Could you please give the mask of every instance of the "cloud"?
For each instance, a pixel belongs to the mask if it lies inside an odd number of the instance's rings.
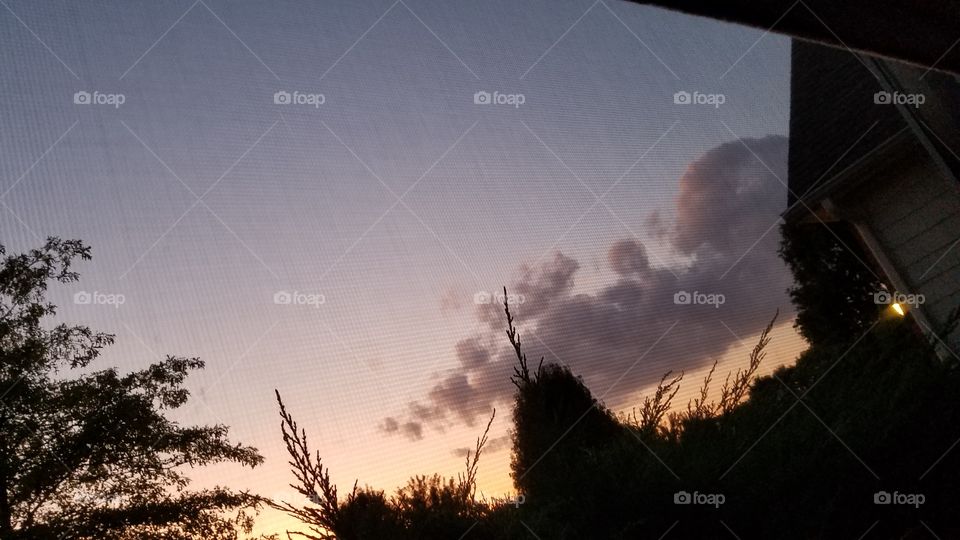
[[[649,261],[644,246],[633,240],[623,240],[614,243],[608,252],[607,260],[612,269],[619,275],[623,277],[638,276],[644,276],[649,270]]]
[[[661,240],[667,238],[669,231],[663,219],[659,210],[655,210],[647,217],[644,223],[647,230],[647,235],[654,239]]]
[[[478,368],[490,361],[490,352],[481,345],[480,338],[470,338],[457,343],[455,349],[457,357],[463,368],[469,370]]]
[[[647,220],[653,238],[665,239],[669,248],[690,264],[671,268],[653,265],[644,244],[637,238],[616,239],[606,250],[606,263],[613,274],[612,281],[591,292],[577,292],[575,279],[581,267],[578,261],[559,252],[537,265],[522,265],[508,292],[522,296],[525,302],[514,309],[528,357],[566,365],[582,377],[596,396],[612,404],[645,386],[656,383],[665,371],[689,370],[704,366],[746,337],[759,333],[776,310],[791,310],[786,291],[792,279],[777,253],[779,239],[778,218],[786,203],[786,138],[779,135],[720,144],[692,162],[680,179],[672,224],[655,212]],[[459,365],[440,379],[422,400],[410,403],[410,423],[417,424],[416,439],[422,437],[426,426],[440,430],[456,422],[473,426],[496,406],[511,402],[513,388],[509,381],[515,359],[503,336],[505,322],[501,304],[477,304],[476,318],[489,330],[457,343],[454,348]],[[723,305],[674,302],[679,291],[724,300]],[[398,421],[393,433],[404,431]]]
[[[464,307],[463,293],[453,288],[447,288],[440,300],[440,309],[444,312],[453,312],[458,311]]]
[[[507,434],[502,436],[491,438],[489,438],[482,450],[482,455],[494,453],[510,448],[512,444],[512,438],[510,434]],[[472,455],[476,448],[468,447],[460,447],[452,450],[452,454],[457,457],[465,458],[468,454]]]
[[[751,243],[773,223],[771,217],[779,213],[786,201],[786,188],[787,138],[778,136],[770,136],[760,139],[747,139],[725,143],[711,150],[690,165],[680,180],[676,211],[676,229],[672,244],[681,254],[690,255],[708,249],[722,255],[733,253],[739,255],[749,244],[743,246],[745,235]]]
[[[417,422],[406,422],[401,425],[401,432],[408,438],[412,440],[419,440],[423,438],[423,431],[422,424]]]
[[[413,441],[419,440],[423,438],[423,422],[409,421],[401,423],[392,417],[386,417],[379,427],[382,432],[389,434],[393,434],[398,433]]]
[[[521,265],[519,273],[519,277],[508,290],[509,294],[523,299],[523,312],[525,317],[535,317],[549,309],[552,301],[568,294],[573,284],[573,276],[580,267],[579,262],[558,252],[547,263],[535,266]],[[477,305],[477,318],[498,330],[503,327],[503,305],[496,303]]]
[[[381,430],[387,433],[394,433],[398,431],[399,427],[399,423],[395,418],[391,417],[386,417],[380,426]]]

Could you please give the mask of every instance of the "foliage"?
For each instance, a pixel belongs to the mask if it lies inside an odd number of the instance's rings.
[[[392,497],[388,498],[383,492],[366,487],[360,489],[357,482],[344,499],[339,498],[337,487],[330,479],[329,470],[323,464],[319,452],[311,452],[305,430],[299,427],[277,391],[276,395],[281,417],[281,431],[290,460],[289,464],[297,482],[289,485],[305,498],[307,504],[297,505],[287,501],[270,501],[269,505],[296,518],[308,527],[309,531],[286,531],[287,538],[301,537],[311,540],[389,538],[395,539],[456,538],[472,527],[489,534],[503,507],[502,501],[477,500],[476,495],[476,478],[479,460],[485,446],[495,415],[495,410],[482,436],[478,438],[474,450],[467,453],[465,460],[465,471],[455,479],[435,475],[414,477]]]
[[[181,426],[164,415],[188,402],[189,392],[182,386],[189,372],[205,366],[199,359],[170,356],[142,370],[121,375],[115,368],[90,370],[103,348],[113,343],[114,337],[83,326],[47,325],[45,320],[56,315],[56,306],[46,300],[49,283],[73,283],[80,277],[72,268],[73,261],[90,259],[90,249],[79,241],[50,238],[41,248],[10,256],[0,245],[0,375],[0,538],[23,539],[43,538],[98,539],[152,538],[169,540],[193,538],[232,539],[251,526],[250,512],[261,504],[256,496],[223,488],[188,491],[189,480],[182,469],[230,461],[252,467],[264,461],[256,449],[229,441],[227,426]]]
[[[951,501],[960,487],[960,450],[954,451],[960,423],[960,375],[953,364],[942,362],[930,342],[905,318],[880,319],[872,297],[881,285],[849,247],[853,237],[839,225],[826,228],[785,225],[781,254],[793,270],[797,284],[789,291],[798,311],[795,325],[811,345],[791,366],[778,368],[771,376],[757,376],[776,316],[761,333],[745,367],[727,375],[716,401],[709,398],[716,362],[684,410],[672,405],[684,375],[665,374],[654,392],[631,415],[615,417],[568,368],[548,363],[531,370],[509,307],[505,302],[506,335],[515,353],[511,474],[523,505],[511,506],[501,501],[467,501],[454,481],[435,476],[414,478],[394,498],[386,499],[381,492],[355,489],[334,513],[338,519],[362,492],[375,501],[376,512],[350,514],[350,525],[313,538],[503,538],[677,538],[860,538],[912,538],[935,530],[947,537],[960,537]],[[924,506],[876,505],[873,496],[881,491],[924,495]],[[713,505],[675,503],[682,493],[720,494],[725,502]],[[392,528],[362,531],[357,520]]]
[[[858,241],[849,224],[843,222],[827,224],[819,223],[789,223],[781,226],[780,256],[789,266],[795,281],[789,292],[797,311],[795,326],[812,345],[849,342],[862,335],[877,318],[878,308],[874,301],[874,294],[881,290],[881,285],[874,272],[866,263],[866,258],[857,255]]]

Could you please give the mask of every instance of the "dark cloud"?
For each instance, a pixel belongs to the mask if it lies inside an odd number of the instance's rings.
[[[573,259],[557,252],[549,262],[535,266],[525,265],[520,267],[519,278],[515,280],[508,292],[522,307],[524,317],[535,317],[547,310],[554,301],[568,294],[573,284],[573,278],[580,265]],[[480,320],[497,329],[502,328],[504,316],[503,304],[495,302],[477,305],[477,315]]]
[[[644,223],[645,225],[647,234],[652,238],[659,240],[667,238],[669,230],[661,215],[659,210],[655,210],[646,218]]]
[[[404,423],[399,427],[402,434],[411,440],[419,440],[423,438],[423,427],[421,423],[409,421]]]
[[[581,265],[561,252],[539,265],[523,265],[508,291],[524,301],[515,310],[528,357],[565,364],[582,377],[597,396],[612,404],[639,388],[656,382],[666,370],[689,370],[704,366],[743,338],[759,332],[777,309],[790,310],[786,289],[790,283],[789,272],[776,254],[779,236],[776,224],[786,201],[786,163],[787,139],[777,136],[726,143],[712,149],[689,166],[680,180],[673,224],[666,223],[658,213],[649,217],[653,236],[667,239],[674,252],[691,262],[688,266],[667,268],[653,264],[644,245],[636,238],[620,239],[608,247],[606,261],[616,280],[590,294],[574,293],[574,280]],[[439,380],[421,402],[411,402],[409,424],[416,424],[418,439],[427,425],[440,430],[456,421],[473,427],[498,404],[508,404],[514,390],[508,379],[514,364],[513,352],[503,338],[504,320],[502,305],[492,303],[477,305],[477,318],[488,325],[491,333],[461,341],[455,347],[460,366]],[[721,306],[677,303],[674,296],[681,291],[725,298]],[[393,432],[403,432],[405,424],[396,423]]]
[[[637,276],[641,276],[647,273],[649,269],[649,261],[645,249],[643,245],[633,240],[623,240],[614,243],[608,252],[608,262],[612,269],[618,274],[625,277]]]
[[[446,312],[454,312],[463,308],[465,304],[463,293],[452,288],[448,288],[441,297],[440,304],[441,311]]]
[[[478,368],[487,363],[490,359],[490,352],[481,345],[481,341],[479,337],[462,340],[456,344],[456,355],[461,365],[465,369],[470,370]]]
[[[512,444],[511,434],[507,434],[499,437],[489,438],[482,450],[481,455],[495,453],[510,448]],[[468,455],[468,451],[472,455],[475,450],[475,447],[461,447],[453,449],[452,453],[453,455],[459,457],[464,458]]]
[[[396,434],[400,434],[413,441],[419,440],[423,438],[423,422],[415,421],[408,421],[401,423],[393,417],[386,417],[378,427],[383,432],[389,435]]]
[[[458,419],[470,426],[474,425],[476,417],[489,411],[490,407],[484,403],[481,389],[469,382],[470,369],[449,375],[430,390],[427,395],[428,401],[444,413],[449,412]]]
[[[786,182],[787,139],[779,136],[769,136],[762,139],[747,139],[725,143],[711,150],[690,165],[679,183],[679,195],[677,201],[674,247],[684,255],[702,254],[705,247],[722,255],[738,255],[750,245],[743,246],[745,238],[751,243],[771,225],[772,219],[785,206],[786,188],[782,182]]]
[[[399,423],[395,418],[391,417],[386,417],[380,426],[381,430],[387,433],[394,433],[398,431],[399,427]]]

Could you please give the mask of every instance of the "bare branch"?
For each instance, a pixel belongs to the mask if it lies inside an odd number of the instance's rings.
[[[339,516],[339,505],[337,487],[331,482],[328,469],[323,466],[319,451],[314,454],[310,452],[305,430],[299,427],[286,408],[278,391],[275,391],[280,410],[282,436],[290,459],[289,464],[298,483],[289,485],[318,508],[304,506],[298,507],[286,501],[267,501],[271,507],[280,510],[310,526],[319,536],[287,531],[288,539],[293,534],[311,540],[332,540],[336,538],[335,533]]]
[[[634,410],[634,422],[641,434],[648,435],[654,434],[660,425],[665,415],[670,408],[672,401],[679,389],[679,384],[684,376],[682,372],[667,383],[667,379],[672,372],[668,371],[662,377],[652,398],[648,396],[644,400],[639,419]]]
[[[755,377],[756,372],[760,364],[766,355],[765,348],[771,340],[769,334],[779,314],[779,309],[762,332],[758,341],[750,354],[748,367],[742,370],[738,369],[731,385],[729,374],[722,389],[720,401],[715,411],[720,414],[725,414],[731,411],[743,401]]]
[[[482,436],[477,439],[475,449],[472,453],[468,449],[465,460],[466,474],[459,474],[459,485],[462,495],[466,501],[474,502],[476,489],[476,478],[478,467],[478,462],[483,449],[487,442],[490,429],[496,414],[496,409],[494,409]]]
[[[531,382],[526,355],[522,351],[520,337],[516,328],[513,323],[514,319],[510,311],[507,290],[504,286],[504,305],[508,326],[506,332],[510,342],[513,347],[518,360],[518,366],[514,366],[514,373],[511,377],[511,382],[519,388],[523,385]],[[535,375],[535,379],[538,379],[542,368],[543,360],[542,356]]]

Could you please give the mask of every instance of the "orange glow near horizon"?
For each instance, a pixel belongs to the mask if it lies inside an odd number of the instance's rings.
[[[454,478],[463,467],[462,458],[450,455],[427,466],[421,462],[410,460],[401,460],[388,469],[372,464],[353,470],[343,470],[342,465],[350,459],[334,447],[321,449],[326,464],[332,467],[333,475],[338,477],[341,497],[349,492],[355,479],[359,480],[358,485],[381,490],[390,498],[404,485],[406,479],[416,475],[436,473]],[[239,474],[248,481],[262,480],[262,495],[295,502],[298,496],[287,484],[293,480],[287,466],[285,454],[274,454],[264,451],[268,456],[267,463],[252,474],[232,467],[229,473],[222,469],[209,468],[204,474],[193,473],[199,484],[223,482],[225,474]],[[480,462],[477,491],[478,499],[507,498],[515,493],[510,473],[510,449],[501,451],[484,454]],[[768,360],[761,365],[757,376],[768,375],[782,365],[794,363],[797,354],[806,347],[805,340],[795,331],[792,319],[776,324],[771,333]],[[285,531],[308,531],[308,527],[282,512],[268,508],[263,510],[256,521],[254,532],[258,534],[280,534],[282,538]],[[745,363],[758,335],[746,336],[718,357],[717,373],[734,371]],[[711,366],[707,365],[689,371],[673,403],[673,410],[686,408],[687,401],[699,392],[699,384]],[[646,388],[609,406],[615,411],[627,410],[655,388]],[[469,429],[464,429],[464,444],[469,443],[472,435]],[[498,408],[497,419],[510,417]],[[309,419],[308,424],[316,423],[316,419]],[[275,488],[282,485],[281,492]]]

